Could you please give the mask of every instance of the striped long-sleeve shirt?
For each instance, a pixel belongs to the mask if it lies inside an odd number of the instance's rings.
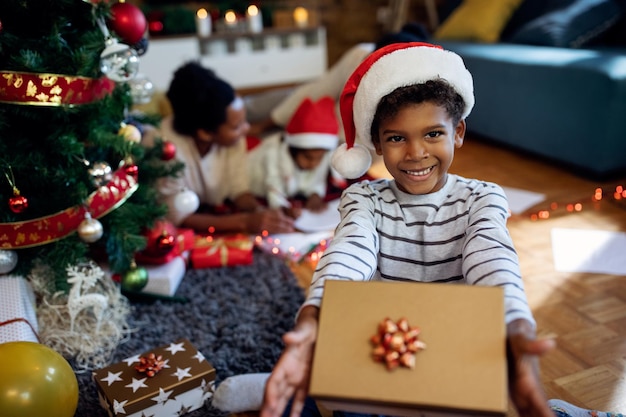
[[[426,282],[494,286],[503,287],[505,296],[506,323],[522,318],[535,323],[528,305],[520,272],[518,258],[506,225],[509,214],[507,199],[501,187],[495,184],[449,174],[445,186],[437,192],[421,195],[412,195],[400,191],[394,181],[379,180],[354,184],[344,191],[339,208],[342,217],[333,239],[318,263],[305,304],[320,307],[325,279],[364,281],[370,280]]]

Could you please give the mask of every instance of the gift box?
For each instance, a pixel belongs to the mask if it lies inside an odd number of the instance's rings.
[[[232,235],[230,236],[197,236],[194,247],[190,252],[190,262],[193,268],[204,268],[219,267],[239,265],[251,265],[253,261],[252,249],[253,251],[253,242],[250,236],[246,235]]]
[[[39,342],[37,334],[38,330],[36,311],[35,297],[30,283],[25,278],[14,276],[5,276],[0,278],[0,343],[16,341],[24,341]]]
[[[191,250],[195,246],[196,235],[192,229],[183,228],[179,228],[175,237],[174,245],[171,251],[164,255],[160,256],[154,256],[148,253],[140,252],[135,255],[135,260],[138,264],[157,265],[162,265],[167,263]]]
[[[107,410],[110,417],[121,415],[132,417],[148,416],[173,417],[198,409],[211,397],[214,391],[215,369],[195,347],[186,339],[179,339],[173,343],[156,348],[93,372],[92,377],[96,384],[101,405]],[[156,372],[151,376],[151,370]]]
[[[143,293],[169,296],[173,296],[176,292],[186,272],[186,266],[189,252],[185,252],[181,255],[176,257],[164,264],[160,265],[153,265],[145,266],[148,276],[148,281],[146,285],[141,291]]]
[[[320,312],[319,328],[311,374],[310,395],[328,409],[364,413],[405,416],[442,415],[478,415],[505,416],[507,411],[506,333],[504,319],[504,296],[501,288],[429,283],[366,282],[352,282],[329,280],[326,284]],[[408,322],[411,329],[417,328],[419,340],[425,347],[412,354],[413,368],[384,360],[380,360],[380,346],[378,337],[381,325],[385,319]],[[395,332],[393,337],[382,342],[386,347],[401,350],[402,343],[396,344]],[[400,341],[409,340],[407,332],[400,332]],[[398,359],[391,354],[384,359]]]

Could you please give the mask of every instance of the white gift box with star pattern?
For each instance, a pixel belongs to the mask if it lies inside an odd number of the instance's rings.
[[[101,405],[108,411],[109,416],[148,417],[176,417],[200,408],[213,395],[216,372],[214,368],[198,350],[185,338],[137,355],[93,372],[93,379],[97,386]],[[147,359],[151,353],[160,360],[161,369],[153,376],[136,369],[143,359]]]

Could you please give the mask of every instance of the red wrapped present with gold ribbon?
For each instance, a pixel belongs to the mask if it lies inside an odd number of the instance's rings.
[[[193,268],[204,268],[219,267],[239,265],[248,265],[252,263],[253,259],[252,253],[253,247],[253,243],[252,239],[249,235],[237,234],[239,235],[217,236],[197,236],[194,248],[190,251],[190,262]]]

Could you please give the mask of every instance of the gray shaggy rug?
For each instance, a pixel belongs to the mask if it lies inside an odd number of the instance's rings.
[[[174,341],[180,338],[186,338],[203,354],[216,370],[216,386],[227,377],[249,373],[270,372],[282,350],[282,335],[293,327],[295,315],[304,298],[304,292],[298,285],[296,279],[287,265],[277,257],[260,252],[255,249],[253,265],[205,269],[189,269],[182,281],[176,295],[188,299],[188,303],[143,299],[131,299],[133,308],[130,321],[131,327],[138,330],[132,333],[129,340],[119,345],[114,355],[112,363]],[[77,374],[79,385],[79,400],[75,417],[106,417],[107,413],[99,404],[96,387],[89,373]],[[212,407],[209,400],[205,406],[185,415],[189,417],[210,416],[222,417],[226,414]]]

